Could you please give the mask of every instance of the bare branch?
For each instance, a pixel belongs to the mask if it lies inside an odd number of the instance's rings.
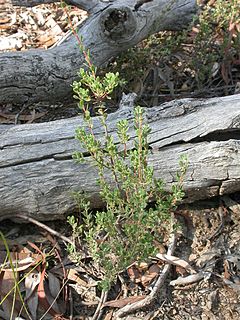
[[[73,5],[84,10],[88,12],[92,10],[95,7],[100,4],[100,1],[98,0],[65,0],[66,3],[70,5]]]
[[[100,1],[94,0],[88,2],[87,0],[65,0],[83,6],[87,9],[91,7],[89,16],[80,26],[76,31],[81,38],[85,47],[90,51],[92,60],[96,66],[102,66],[111,58],[128,49],[153,33],[163,30],[180,30],[188,26],[197,10],[197,5],[196,0],[170,0],[172,1],[161,0],[148,2],[141,5],[138,10],[134,10],[134,6],[137,1],[129,0]],[[5,52],[1,54],[0,65],[0,103],[13,103],[18,104],[39,102],[47,101],[47,103],[71,100],[72,95],[71,84],[77,77],[77,73],[81,67],[84,67],[84,58],[79,49],[79,45],[75,36],[72,35],[60,45],[48,50],[37,49],[24,52]],[[41,0],[12,0],[33,3]]]
[[[14,6],[28,7],[32,7],[42,4],[47,4],[59,2],[59,0],[10,0],[10,4]]]
[[[10,0],[10,4],[14,6],[28,7],[32,7],[43,4],[47,4],[60,2],[62,0]],[[89,11],[94,7],[101,3],[97,0],[66,0],[64,2],[70,5],[72,5],[82,9],[86,11]]]

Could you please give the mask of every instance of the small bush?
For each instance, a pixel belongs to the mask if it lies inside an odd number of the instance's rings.
[[[76,137],[84,149],[90,154],[93,161],[98,170],[100,194],[105,204],[105,209],[94,214],[90,211],[89,202],[81,199],[79,205],[82,210],[82,219],[85,226],[79,227],[75,217],[69,217],[68,221],[72,226],[75,239],[79,236],[86,241],[89,250],[94,260],[103,268],[105,275],[104,279],[101,283],[101,287],[105,290],[109,288],[112,282],[116,279],[116,275],[134,262],[147,261],[156,251],[153,241],[161,241],[162,235],[168,232],[170,213],[183,197],[182,182],[186,167],[186,158],[181,160],[180,172],[177,176],[177,183],[173,187],[170,195],[163,190],[163,182],[154,178],[152,167],[148,165],[148,136],[150,132],[150,127],[144,123],[144,110],[140,107],[134,108],[134,125],[136,136],[133,149],[129,149],[129,124],[127,120],[120,120],[116,128],[118,141],[114,141],[113,136],[108,133],[107,114],[104,108],[104,99],[109,98],[111,93],[120,84],[119,74],[108,73],[102,78],[96,75],[96,68],[90,64],[88,72],[81,68],[79,74],[80,80],[73,83],[74,96],[78,101],[79,106],[83,113],[85,123],[85,127],[76,129]],[[94,134],[94,127],[88,104],[92,102],[97,102],[99,118],[104,132],[104,139],[98,140]],[[83,154],[75,151],[74,158],[81,163],[83,159]],[[111,182],[106,178],[111,173]],[[73,247],[70,252],[74,253]]]

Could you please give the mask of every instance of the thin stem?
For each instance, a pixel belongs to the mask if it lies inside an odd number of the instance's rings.
[[[121,190],[121,189],[117,175],[116,170],[115,160],[111,154],[110,156],[111,170],[114,177],[115,182],[117,187],[120,192]],[[106,121],[104,117],[104,114],[102,117],[102,122],[104,129],[106,142],[109,137],[108,127],[107,126]]]
[[[140,115],[138,119],[138,174],[140,182],[142,182],[143,177],[142,176],[142,116]]]
[[[90,59],[89,53],[87,53],[85,49],[82,41],[78,34],[73,25],[70,17],[69,12],[66,7],[63,1],[61,0],[61,3],[64,11],[67,16],[68,20],[68,21],[70,25],[71,30],[77,41],[82,52],[84,56],[84,58],[91,71],[94,78],[96,78],[95,68],[94,67]]]

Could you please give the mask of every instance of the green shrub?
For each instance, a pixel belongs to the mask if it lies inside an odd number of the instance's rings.
[[[181,199],[183,195],[182,186],[182,181],[186,168],[186,159],[181,159],[181,169],[177,177],[177,182],[172,189],[172,193],[168,194],[163,189],[163,181],[154,179],[153,168],[149,166],[147,160],[149,151],[147,138],[151,128],[144,123],[144,110],[140,107],[134,108],[134,125],[136,136],[133,149],[129,149],[129,136],[128,132],[130,124],[125,119],[119,121],[116,128],[118,141],[114,141],[113,136],[108,133],[107,114],[104,108],[104,99],[109,98],[113,90],[121,83],[118,73],[108,73],[102,78],[96,75],[96,68],[90,63],[88,71],[81,69],[79,73],[80,80],[73,83],[74,96],[78,101],[79,106],[83,113],[85,127],[76,129],[76,137],[84,149],[90,154],[93,161],[98,170],[100,194],[105,204],[105,209],[94,214],[90,210],[88,201],[80,200],[79,206],[82,210],[82,216],[83,226],[79,227],[77,220],[73,217],[69,217],[68,221],[72,226],[75,239],[79,237],[85,240],[88,248],[94,260],[103,268],[105,275],[101,285],[104,290],[108,289],[112,282],[116,279],[116,275],[134,262],[145,261],[156,252],[154,241],[161,241],[162,235],[168,232],[170,213]],[[92,102],[97,102],[98,112],[104,134],[104,139],[98,140],[94,134],[94,127],[88,104]],[[83,154],[75,151],[74,158],[81,163],[83,159]],[[108,181],[106,177],[110,172],[112,180]],[[76,255],[74,248],[70,248],[71,253]]]

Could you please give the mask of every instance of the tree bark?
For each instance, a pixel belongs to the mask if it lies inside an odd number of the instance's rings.
[[[121,52],[133,46],[143,39],[152,34],[162,30],[180,30],[184,28],[192,21],[193,15],[197,13],[197,8],[196,0],[154,0],[144,3],[139,6],[139,1],[135,0],[118,0],[105,2],[101,1],[69,0],[68,3],[74,3],[84,7],[89,10],[90,15],[83,23],[78,30],[78,34],[82,37],[84,46],[90,50],[92,59],[96,66],[102,66],[112,57],[116,56]],[[0,103],[30,104],[36,102],[44,101],[50,103],[63,102],[71,99],[72,95],[71,84],[76,79],[79,68],[84,66],[84,58],[79,48],[78,43],[73,34],[63,43],[49,50],[30,50],[26,52],[8,52],[0,54]],[[26,0],[10,0],[16,4],[26,4]],[[29,5],[39,4],[40,0],[30,0]]]
[[[177,100],[146,110],[146,119],[152,130],[149,137],[149,144],[151,151],[149,157],[149,164],[153,166],[157,178],[162,178],[166,183],[166,189],[170,189],[175,180],[179,159],[182,154],[187,154],[189,161],[189,166],[184,181],[184,188],[186,192],[186,201],[191,201],[233,192],[240,191],[240,95],[205,100],[197,100],[189,99]],[[35,217],[41,220],[47,220],[63,218],[66,213],[71,214],[76,205],[71,194],[75,191],[84,191],[91,201],[93,207],[99,206],[99,190],[96,182],[97,178],[97,172],[90,158],[85,154],[86,163],[79,165],[72,160],[72,153],[77,150],[83,151],[74,137],[76,128],[84,126],[81,116],[74,118],[38,124],[18,125],[8,129],[2,128],[0,147],[0,219],[17,212]],[[134,94],[124,97],[118,111],[109,115],[108,120],[109,128],[117,143],[116,130],[116,123],[121,119],[127,119],[132,123],[133,116]],[[104,135],[98,117],[94,118],[95,135],[100,138]],[[131,142],[134,138],[134,131],[131,124],[130,129]]]
[[[14,6],[31,7],[43,4],[57,3],[60,0],[5,0],[8,1],[10,5]],[[98,6],[102,3],[98,0],[65,0],[64,2],[67,4],[75,6],[87,11],[91,11],[94,7]]]

